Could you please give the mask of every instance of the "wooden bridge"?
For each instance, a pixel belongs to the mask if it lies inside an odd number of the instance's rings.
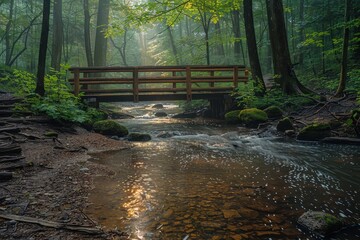
[[[94,98],[100,102],[148,101],[169,100],[186,100],[190,101],[193,99],[211,99],[231,93],[238,86],[239,82],[248,82],[248,73],[245,66],[146,66],[139,67],[74,67],[69,70],[74,76],[69,80],[74,87],[74,92],[76,96],[83,92],[82,98]]]
[[[227,100],[229,95],[241,82],[246,83],[248,80],[248,72],[244,66],[141,66],[139,67],[74,67],[69,69],[73,76],[69,81],[74,86],[74,94],[86,99],[92,99],[98,105],[99,102],[127,102],[177,100],[209,99],[211,108],[214,117],[219,117],[226,109],[229,104]]]

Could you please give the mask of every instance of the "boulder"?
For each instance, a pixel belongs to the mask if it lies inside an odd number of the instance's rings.
[[[282,119],[278,122],[277,126],[277,130],[281,132],[286,132],[288,130],[294,130],[294,127],[291,121],[288,117]]]
[[[164,108],[163,104],[155,104],[151,107],[156,109],[160,109]]]
[[[298,222],[302,227],[311,232],[312,232],[323,235],[328,235],[340,229],[344,226],[344,222],[340,219],[330,214],[322,212],[316,211],[308,211],[299,217]]]
[[[329,137],[330,137],[331,133],[331,129],[329,124],[325,123],[314,123],[301,129],[297,137],[298,140],[313,141],[318,141],[324,138]]]
[[[263,111],[259,109],[255,108],[248,108],[250,109],[245,109],[240,111],[239,115],[239,119],[241,123],[243,123],[248,127],[256,127],[261,123],[265,122],[269,119],[268,118],[267,114]]]
[[[123,126],[117,122],[112,120],[104,120],[96,122],[93,124],[93,128],[95,132],[106,135],[113,135],[121,137],[128,135],[128,131],[126,127]]]
[[[164,112],[160,111],[158,112],[156,112],[155,115],[157,117],[166,117],[168,114]]]
[[[263,110],[265,111],[269,118],[275,119],[278,119],[282,117],[283,116],[283,112],[279,107],[275,106],[271,106],[269,107]]]
[[[134,133],[130,133],[127,138],[130,141],[138,141],[142,142],[149,141],[151,140],[151,136],[148,134],[144,133],[140,133],[132,132]]]
[[[225,118],[226,122],[231,123],[238,123],[240,122],[239,115],[241,111],[242,110],[233,110],[235,111],[231,111],[225,114]]]

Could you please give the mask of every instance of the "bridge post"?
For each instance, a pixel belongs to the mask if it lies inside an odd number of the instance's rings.
[[[79,95],[80,91],[80,73],[79,69],[74,69],[74,95],[77,96]]]
[[[238,79],[239,75],[238,70],[239,72],[239,68],[238,66],[234,66],[233,75],[233,80],[234,88],[237,88],[238,86]]]
[[[133,73],[133,90],[134,102],[139,102],[139,71],[137,67],[135,67]]]
[[[192,88],[191,77],[191,71],[190,66],[186,66],[186,87],[187,97],[187,101],[191,101],[192,99],[192,93],[191,86]]]

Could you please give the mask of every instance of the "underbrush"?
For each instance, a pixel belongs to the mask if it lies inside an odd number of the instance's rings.
[[[16,105],[16,110],[21,111],[31,112],[35,115],[46,115],[50,118],[57,121],[64,122],[81,123],[79,124],[87,123],[87,124],[104,118],[104,114],[93,108],[91,108],[82,103],[80,98],[75,96],[71,92],[70,87],[67,81],[66,74],[67,67],[63,66],[61,71],[51,71],[50,74],[46,75],[44,84],[45,86],[45,96],[42,97],[35,93],[36,83],[36,78],[33,74],[17,69],[1,69],[0,78],[0,88],[11,93],[15,96],[23,98],[22,102]]]

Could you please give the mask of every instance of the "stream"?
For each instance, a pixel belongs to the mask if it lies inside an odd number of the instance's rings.
[[[315,239],[315,237],[301,231],[296,224],[297,218],[304,212],[310,210],[322,211],[342,217],[353,223],[360,223],[360,164],[360,150],[358,146],[336,145],[328,145],[310,142],[303,142],[275,137],[269,134],[254,135],[248,130],[225,124],[219,121],[186,119],[158,118],[154,117],[154,112],[161,111],[171,114],[181,111],[176,104],[166,104],[164,109],[158,110],[150,107],[154,103],[138,104],[129,103],[121,106],[123,110],[137,118],[118,120],[132,132],[149,133],[153,139],[148,142],[134,142],[133,148],[116,152],[109,152],[94,155],[92,161],[106,165],[112,170],[113,174],[95,177],[95,187],[89,197],[89,201],[94,203],[87,208],[87,214],[107,229],[117,228],[128,233],[130,239],[235,239]],[[331,239],[360,239],[358,233],[344,233]]]

